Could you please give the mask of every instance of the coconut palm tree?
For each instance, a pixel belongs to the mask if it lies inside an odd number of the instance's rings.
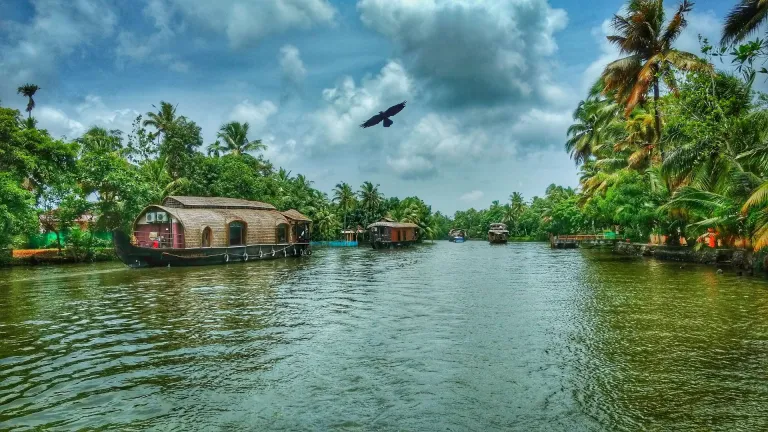
[[[594,98],[590,98],[585,101],[580,102],[573,114],[574,123],[567,130],[568,139],[565,146],[566,150],[571,154],[571,158],[578,164],[582,164],[597,152],[604,145],[615,137],[620,126],[617,126],[616,117],[618,110],[618,106],[611,102]]]
[[[626,7],[626,15],[615,15],[611,23],[616,33],[608,37],[608,41],[618,47],[622,55],[626,56],[607,65],[601,77],[604,84],[603,94],[612,94],[625,108],[624,113],[628,117],[639,104],[643,103],[649,93],[653,92],[655,126],[657,139],[661,137],[662,115],[658,104],[662,81],[672,92],[678,92],[674,70],[690,71],[694,70],[711,71],[711,66],[692,53],[673,49],[673,44],[687,24],[685,15],[692,10],[693,2],[686,0],[681,2],[671,20],[665,24],[665,16],[663,0],[630,0]]]
[[[175,124],[179,120],[176,116],[176,106],[161,100],[160,107],[157,112],[149,112],[146,114],[147,118],[142,123],[144,127],[150,126],[155,128],[156,130],[155,134],[150,134],[151,139],[157,138],[164,133]],[[158,108],[154,105],[151,105],[156,109]]]
[[[24,85],[17,88],[17,93],[23,96],[28,98],[28,101],[26,109],[28,113],[28,118],[31,118],[31,113],[35,106],[35,102],[33,98],[36,93],[40,89],[37,85],[28,83]]]
[[[334,196],[332,201],[337,204],[338,204],[344,215],[344,228],[347,228],[347,215],[349,211],[353,209],[356,203],[355,195],[351,187],[348,183],[343,182],[337,184],[334,189]]]
[[[223,152],[225,148],[224,147],[218,139],[214,143],[209,145],[207,150],[207,154],[210,158],[212,156],[216,158],[219,158]]]
[[[768,0],[741,0],[730,12],[726,18],[721,40],[721,44],[725,46],[742,42],[751,34],[758,29],[761,24],[765,23],[768,16]]]
[[[119,131],[107,131],[106,129],[99,127],[92,127],[81,137],[76,140],[80,145],[82,153],[93,153],[104,154],[114,152],[120,152],[123,150],[122,141]]]
[[[234,121],[222,125],[217,136],[225,143],[226,149],[233,154],[238,156],[250,151],[256,151],[265,150],[266,146],[259,140],[249,141],[247,136],[249,131],[249,122],[242,123]]]
[[[336,215],[327,207],[321,207],[315,214],[313,221],[323,239],[328,239],[333,238],[335,232],[336,232],[338,223],[336,219]]]
[[[379,185],[378,184],[374,186],[370,181],[366,181],[361,185],[361,189],[358,193],[358,196],[361,202],[361,206],[365,213],[367,218],[367,222],[371,222],[381,205],[384,196],[378,190]]]

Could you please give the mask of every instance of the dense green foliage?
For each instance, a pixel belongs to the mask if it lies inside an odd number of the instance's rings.
[[[661,0],[633,0],[628,3],[625,16],[618,16],[612,21],[617,34],[608,38],[636,60],[643,59],[645,66],[622,75],[616,72],[618,66],[628,66],[629,60],[623,59],[609,65],[594,89],[574,113],[574,124],[570,129],[566,149],[581,168],[581,188],[578,201],[585,225],[580,228],[619,226],[627,237],[646,240],[651,233],[668,234],[672,242],[679,240],[677,233],[694,239],[713,227],[728,246],[745,237],[751,237],[753,246],[758,250],[768,244],[768,113],[763,103],[766,98],[751,89],[755,74],[754,59],[762,55],[762,40],[739,46],[714,48],[702,38],[702,58],[680,55],[671,44],[686,23],[685,16],[693,4],[683,1],[670,21],[664,25],[664,10]],[[733,12],[724,31],[724,42],[740,41],[756,27],[746,16],[745,6],[765,8],[764,2],[743,1]],[[739,77],[714,69],[713,58],[723,56],[730,50]],[[662,35],[665,41],[646,44],[641,41]],[[667,32],[646,32],[650,29],[667,28]],[[741,31],[736,24],[739,20],[748,27]],[[566,220],[577,220],[566,214]]]
[[[42,230],[56,234],[56,247],[80,259],[97,247],[104,247],[94,237],[78,230],[76,220],[83,215],[88,216],[89,231],[129,230],[134,219],[146,205],[161,202],[167,195],[221,196],[268,202],[283,210],[294,208],[312,218],[315,224],[313,239],[328,240],[341,238],[341,228],[364,226],[385,216],[419,225],[422,239],[440,237],[440,215],[433,215],[430,207],[417,197],[387,199],[379,191],[379,186],[366,181],[357,192],[348,184],[341,182],[335,191],[333,200],[315,188],[307,177],[276,168],[258,153],[266,148],[259,139],[250,139],[248,123],[229,122],[221,127],[217,135],[219,140],[208,146],[207,155],[202,153],[203,141],[200,128],[192,120],[178,114],[175,105],[161,101],[160,108],[136,119],[131,133],[94,127],[70,143],[55,139],[32,117],[26,120],[15,110],[0,108],[0,223],[0,248],[25,245],[25,238]],[[30,84],[18,90],[29,99],[30,112],[34,105],[31,98],[39,88]]]

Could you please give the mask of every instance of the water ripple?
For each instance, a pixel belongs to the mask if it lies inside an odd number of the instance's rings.
[[[494,248],[482,242],[440,243],[407,250],[319,249],[311,258],[203,268],[130,270],[116,264],[3,270],[0,280],[0,430],[153,429],[210,430],[626,430],[651,429],[759,430],[768,427],[768,285],[762,280],[716,275],[712,268],[672,265],[646,260],[630,260],[592,251],[553,251],[543,244],[515,244]]]

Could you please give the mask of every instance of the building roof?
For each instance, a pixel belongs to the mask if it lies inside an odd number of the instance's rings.
[[[310,218],[306,216],[294,209],[292,209],[285,211],[281,212],[284,216],[290,219],[297,221],[302,221],[313,222]]]
[[[379,227],[402,228],[418,228],[419,226],[415,224],[411,223],[390,222],[388,221],[379,221],[368,226],[369,229],[373,227]]]
[[[193,208],[218,208],[271,210],[275,210],[275,207],[270,204],[263,202],[232,198],[216,197],[171,196],[167,196],[163,202],[164,206],[172,207]]]

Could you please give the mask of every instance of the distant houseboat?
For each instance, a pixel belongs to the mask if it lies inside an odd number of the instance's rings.
[[[418,225],[411,223],[404,223],[394,222],[392,219],[384,218],[383,219],[368,226],[371,244],[374,249],[381,249],[408,246],[418,241]]]
[[[127,265],[133,267],[169,266],[192,266],[311,255],[310,238],[311,220],[295,210],[280,212],[272,205],[260,202],[229,198],[169,196],[159,205],[149,206],[140,213],[133,225],[133,232],[130,237],[118,230],[113,235],[117,255]]]
[[[507,243],[508,237],[509,232],[506,225],[502,223],[493,223],[490,227],[488,234],[488,239],[490,243],[495,244],[502,244]]]
[[[449,241],[461,243],[462,242],[466,239],[466,234],[464,230],[460,229],[452,229],[449,233]]]

